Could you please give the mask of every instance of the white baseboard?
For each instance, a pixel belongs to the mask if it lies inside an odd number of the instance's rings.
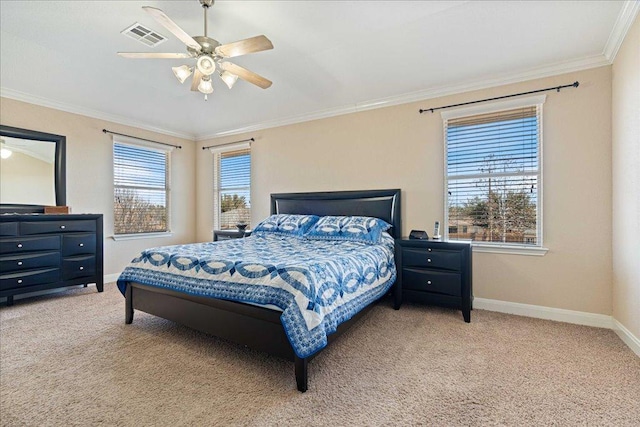
[[[640,339],[632,334],[627,328],[614,318],[613,319],[613,328],[616,333],[629,348],[640,357]]]
[[[107,283],[116,282],[118,278],[120,275],[120,273],[115,273],[113,274],[108,274],[104,275],[104,283]]]
[[[474,298],[473,303],[473,308],[524,316],[538,318],[601,328],[615,329],[612,316],[555,308],[511,302],[480,298]]]

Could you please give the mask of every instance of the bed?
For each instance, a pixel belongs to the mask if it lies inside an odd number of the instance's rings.
[[[294,362],[297,389],[303,393],[308,387],[308,362],[372,308],[374,302],[388,293],[395,279],[394,250],[393,239],[399,237],[401,232],[400,207],[400,189],[336,192],[271,194],[271,214],[284,214],[328,216],[367,216],[381,219],[391,225],[384,245],[391,253],[388,266],[380,267],[380,285],[360,293],[349,310],[320,316],[324,333],[318,334],[320,327],[312,328],[313,336],[297,339],[298,331],[305,331],[297,322],[314,322],[307,317],[320,314],[325,307],[313,307],[313,300],[308,300],[303,288],[294,296],[296,304],[307,309],[290,310],[286,304],[271,299],[272,305],[256,305],[236,296],[236,290],[230,291],[219,282],[211,281],[213,290],[201,286],[202,281],[189,276],[181,277],[175,276],[160,287],[150,275],[130,273],[135,269],[126,268],[117,283],[125,298],[125,323],[133,323],[134,309],[155,315],[212,335],[287,359]],[[173,269],[188,270],[198,267],[198,251],[206,249],[206,245],[225,245],[225,251],[249,257],[256,251],[272,255],[278,262],[278,256],[287,258],[296,251],[304,258],[304,251],[289,239],[265,235],[230,241],[173,247],[171,251],[180,250],[179,264],[174,263]],[[385,253],[383,248],[359,246],[355,244],[324,241],[313,243],[319,261],[327,261],[323,265],[333,272],[333,266],[348,262],[350,254],[360,253],[360,257]],[[267,266],[259,270],[242,272],[248,283],[255,277],[265,281],[286,279],[291,270]],[[177,259],[167,248],[145,253],[145,262],[166,263],[166,259]],[[346,257],[334,262],[330,255],[337,250]],[[227,266],[210,265],[210,267],[243,268],[238,263]],[[325,293],[327,299],[335,298],[335,292],[330,290]],[[398,306],[398,292],[395,292],[394,306]],[[237,292],[243,292],[243,284],[239,283]],[[138,256],[131,264],[142,261]],[[305,319],[298,315],[297,311],[303,312]],[[255,303],[266,303],[266,298]],[[266,284],[260,288],[271,289]],[[296,283],[294,276],[289,282]]]

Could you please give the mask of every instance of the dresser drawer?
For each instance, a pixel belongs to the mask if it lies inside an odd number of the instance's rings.
[[[456,296],[461,296],[461,275],[457,273],[452,273],[410,268],[403,268],[402,272],[403,280],[402,285],[404,289],[445,294]]]
[[[58,282],[60,278],[60,272],[59,268],[51,268],[49,269],[42,269],[25,271],[17,273],[7,274],[0,275],[0,290],[10,289],[31,286]]]
[[[95,254],[96,250],[96,234],[78,234],[76,235],[66,235],[62,236],[62,251],[64,257],[68,256],[84,254]]]
[[[445,269],[455,271],[460,271],[462,261],[460,252],[454,251],[448,251],[429,248],[402,248],[402,258],[403,266],[416,267],[423,267]]]
[[[18,223],[16,222],[2,222],[4,223],[0,223],[0,237],[15,236],[19,235],[18,234]]]
[[[82,256],[80,257],[67,258],[63,259],[63,280],[71,279],[95,275],[96,269],[96,260],[94,256]]]
[[[91,220],[62,220],[60,221],[44,221],[22,222],[20,226],[21,234],[26,235],[51,233],[72,232],[96,232],[96,222]]]
[[[60,236],[46,236],[44,237],[36,237],[14,238],[0,240],[0,254],[4,254],[19,253],[35,251],[43,251],[60,250]]]
[[[4,256],[0,258],[0,272],[2,273],[39,268],[52,267],[59,267],[60,263],[60,252],[56,251],[54,252],[42,252]]]

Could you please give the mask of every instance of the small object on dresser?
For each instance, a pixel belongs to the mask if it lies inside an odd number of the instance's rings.
[[[441,239],[440,230],[440,222],[436,220],[434,228],[434,233],[433,238],[436,239]]]
[[[244,231],[248,225],[248,224],[243,222],[241,223],[236,224],[237,229],[241,232],[245,232]]]
[[[411,230],[410,234],[409,235],[409,239],[416,240],[428,240],[429,238],[425,230]]]
[[[44,209],[44,213],[47,214],[70,214],[72,209],[68,206],[45,206]]]

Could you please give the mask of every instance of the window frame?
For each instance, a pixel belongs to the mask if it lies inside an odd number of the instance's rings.
[[[245,190],[251,195],[251,163],[252,153],[251,144],[248,142],[241,142],[209,147],[210,151],[213,155],[213,177],[212,181],[213,185],[213,219],[212,217],[213,230],[221,230],[220,218],[222,213],[221,210],[222,201],[221,199],[223,191],[236,190],[240,191]],[[249,164],[249,187],[220,188],[221,172],[220,168],[222,155],[231,152],[240,151],[242,150],[248,150],[250,159]]]
[[[543,237],[543,190],[544,186],[543,179],[543,170],[544,166],[543,157],[543,107],[546,100],[546,95],[539,95],[480,105],[458,108],[441,112],[443,123],[444,159],[443,165],[444,187],[443,195],[444,201],[444,240],[455,242],[470,242],[474,252],[485,252],[511,254],[544,256],[549,250],[544,246]],[[449,194],[448,147],[447,132],[449,120],[482,114],[486,114],[526,107],[536,107],[538,119],[538,132],[537,157],[538,165],[537,172],[529,174],[537,177],[536,235],[537,245],[531,245],[512,243],[490,242],[478,242],[461,239],[449,239]]]
[[[171,176],[172,152],[176,148],[172,146],[168,146],[125,136],[114,136],[112,144],[112,170],[113,174],[112,185],[113,186],[112,197],[115,197],[115,192],[117,188],[126,188],[115,184],[115,148],[116,144],[129,146],[138,149],[153,151],[165,154],[165,175],[164,184],[166,219],[166,231],[152,231],[136,233],[122,233],[116,234],[115,225],[115,204],[112,209],[113,215],[113,240],[127,240],[162,237],[169,237],[173,235],[172,231],[171,212]],[[142,186],[134,188],[157,190],[156,188],[148,188]]]

